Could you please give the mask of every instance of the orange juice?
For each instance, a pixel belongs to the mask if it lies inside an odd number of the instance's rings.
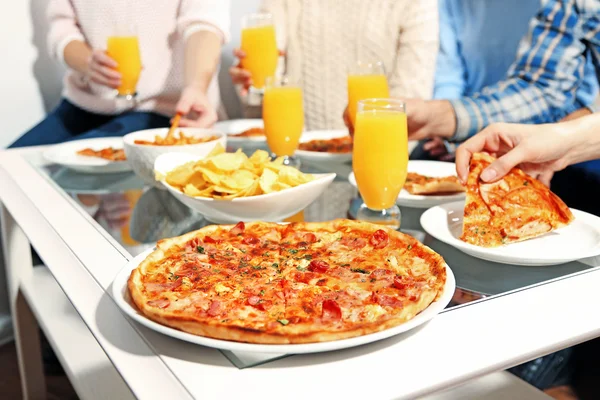
[[[130,246],[134,246],[140,244],[140,243],[131,238],[130,233],[130,222],[128,218],[127,224],[121,229],[121,240],[124,245]],[[143,195],[143,190],[129,190],[124,193],[125,197],[128,201],[132,210],[139,199]]]
[[[264,87],[266,77],[275,75],[279,53],[277,47],[275,36],[275,30],[273,25],[250,27],[242,29],[241,38],[241,49],[246,53],[246,57],[242,61],[242,67],[250,72],[252,76],[253,86],[257,88]]]
[[[137,83],[142,69],[140,56],[138,38],[135,36],[113,36],[108,38],[107,49],[108,55],[118,63],[116,70],[122,74],[121,85],[118,89],[119,95],[133,95],[136,91]]]
[[[348,75],[348,113],[353,125],[355,126],[356,120],[357,105],[359,100],[374,98],[389,98],[389,90],[387,80],[385,75],[379,74],[377,75]]]
[[[356,117],[356,123],[354,137],[353,168],[360,194],[368,208],[374,210],[384,210],[394,206],[396,199],[404,184],[407,176],[408,156],[407,118],[405,113],[396,111],[370,110],[359,112]]]
[[[304,124],[303,98],[301,88],[292,86],[284,86],[280,87],[269,87],[265,89],[263,101],[263,116],[266,138],[270,149],[278,156],[292,156],[298,147]]]

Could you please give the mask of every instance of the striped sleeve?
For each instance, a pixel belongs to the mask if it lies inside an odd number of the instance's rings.
[[[457,129],[453,140],[460,141],[476,133],[493,122],[541,123],[558,121],[563,117],[581,107],[576,98],[576,92],[584,78],[585,57],[586,47],[581,37],[583,24],[590,31],[598,31],[600,26],[591,27],[590,24],[600,25],[597,18],[585,19],[585,14],[581,14],[575,0],[547,0],[531,23],[528,35],[522,40],[516,61],[509,70],[507,79],[495,85],[485,88],[479,93],[469,98],[463,98],[451,101],[457,118]]]

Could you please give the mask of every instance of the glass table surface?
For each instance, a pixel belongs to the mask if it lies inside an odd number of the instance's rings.
[[[148,187],[132,172],[105,174],[93,174],[77,172],[57,165],[40,164],[38,158],[29,162],[62,194],[72,199],[81,213],[89,214],[100,226],[107,233],[125,248],[133,257],[154,246],[158,240],[180,235],[212,224],[200,214],[184,205],[168,192],[154,187]],[[445,312],[476,301],[480,301],[570,275],[592,267],[579,261],[547,267],[531,267],[495,263],[472,257],[426,234],[421,227],[419,220],[424,209],[403,208],[401,231],[410,234],[442,255],[456,276],[457,288],[453,298]],[[352,218],[361,201],[356,188],[349,183],[347,178],[351,170],[350,164],[315,164],[303,162],[301,170],[311,173],[334,172],[338,175],[335,180],[320,197],[300,213],[289,220],[324,221],[339,218]],[[270,355],[222,351],[224,355],[238,368],[253,367],[286,355]]]

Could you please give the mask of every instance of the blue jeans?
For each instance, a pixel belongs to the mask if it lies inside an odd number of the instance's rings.
[[[169,126],[170,118],[151,112],[141,112],[135,111],[114,115],[108,115],[98,114],[81,109],[64,98],[57,108],[53,111],[42,121],[15,141],[9,148],[54,144],[74,140],[103,137],[118,137],[135,131]]]

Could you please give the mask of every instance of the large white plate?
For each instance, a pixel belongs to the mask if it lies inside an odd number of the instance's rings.
[[[296,150],[295,155],[304,160],[312,162],[344,163],[352,160],[352,152],[344,153],[333,153],[312,151],[300,150]],[[348,136],[349,134],[347,130],[319,130],[315,131],[308,131],[303,133],[299,143],[305,143],[310,141],[319,139],[322,140],[326,140],[341,137]]]
[[[262,135],[250,137],[239,137],[238,135],[244,131],[253,128],[263,128],[264,124],[262,119],[238,119],[234,120],[230,120],[220,121],[214,124],[213,129],[227,134],[227,139],[228,145],[240,147],[255,146],[263,144],[266,145],[266,137]]]
[[[402,188],[397,200],[398,205],[406,207],[417,208],[429,208],[441,204],[458,201],[465,198],[465,192],[446,195],[432,195],[428,196],[422,195],[414,195]],[[417,173],[426,176],[435,177],[456,176],[455,163],[435,161],[410,160],[408,164],[408,172]],[[357,185],[355,177],[352,172],[349,177],[349,182],[356,187]]]
[[[109,138],[101,138],[89,139],[67,142],[55,145],[46,150],[43,154],[46,159],[53,163],[64,166],[77,171],[91,173],[110,173],[130,171],[132,166],[126,161],[117,162],[107,160],[97,157],[80,156],[76,152],[88,147],[97,150],[109,147],[119,149],[123,149],[123,139],[120,137],[111,137]]]
[[[455,202],[434,207],[426,211],[421,217],[421,225],[426,232],[437,239],[475,257],[490,261],[507,264],[530,266],[556,265],[598,255],[600,254],[600,218],[582,211],[571,209],[576,219],[566,227],[536,238],[495,248],[480,247],[463,242],[459,238],[462,233],[464,202]]]
[[[139,312],[137,308],[131,300],[127,287],[127,282],[131,273],[154,249],[150,249],[131,260],[118,274],[112,284],[112,294],[119,307],[130,317],[141,324],[151,329],[171,337],[197,344],[219,349],[234,351],[241,351],[267,353],[294,354],[324,352],[358,346],[387,338],[410,330],[430,320],[444,309],[450,301],[454,293],[456,285],[454,276],[450,268],[446,265],[447,278],[442,295],[427,308],[411,320],[398,326],[382,331],[358,337],[328,342],[304,344],[275,345],[253,344],[222,340],[193,335],[152,321]]]

